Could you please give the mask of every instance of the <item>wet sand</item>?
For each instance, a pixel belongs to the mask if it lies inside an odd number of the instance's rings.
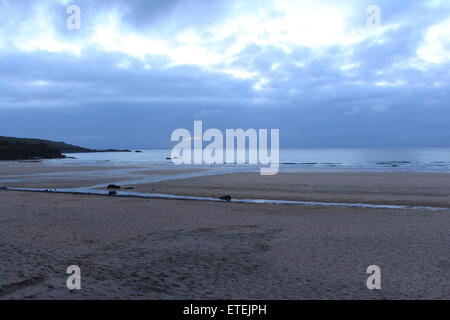
[[[319,299],[450,299],[450,258],[448,254],[450,222],[450,214],[421,211],[244,204],[125,198],[98,196],[0,191],[0,299],[38,298],[93,299]],[[65,286],[67,265],[79,264],[82,274],[82,290],[71,293]],[[377,291],[368,290],[366,268],[373,264],[380,265],[382,272],[382,289]]]
[[[31,188],[46,188],[50,189],[57,188],[72,188],[89,187],[95,185],[106,185],[134,179],[138,180],[146,178],[198,172],[204,171],[204,169],[188,168],[183,168],[172,166],[163,165],[143,166],[59,166],[42,163],[21,163],[17,164],[12,162],[6,163],[1,161],[0,166],[0,186],[8,187]]]
[[[0,164],[0,176],[26,175],[35,174],[60,173],[68,172],[103,171],[124,169],[143,168],[139,166],[71,166],[51,165],[45,164],[38,162],[23,162],[1,161]]]
[[[360,203],[417,206],[444,207],[450,208],[450,174],[442,173],[385,172],[328,172],[326,173],[280,173],[274,176],[262,176],[257,173],[240,173],[198,177],[187,179],[166,181],[149,184],[133,185],[136,191],[210,197],[218,197],[226,195],[236,198],[265,199],[327,202]]]

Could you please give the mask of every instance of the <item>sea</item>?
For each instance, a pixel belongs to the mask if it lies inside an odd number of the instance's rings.
[[[296,149],[280,149],[279,167],[281,172],[311,172],[334,171],[402,171],[425,172],[450,172],[450,148],[315,148],[298,148]],[[151,149],[138,152],[110,152],[65,154],[70,158],[46,160],[49,164],[55,165],[84,166],[104,166],[155,165],[172,164],[169,158],[171,154],[171,149]],[[229,163],[231,164],[218,164],[213,166],[228,167],[232,166],[244,170],[249,170],[259,168],[263,165]]]

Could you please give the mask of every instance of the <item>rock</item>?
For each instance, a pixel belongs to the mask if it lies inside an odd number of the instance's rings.
[[[121,189],[121,187],[113,184],[111,184],[107,186],[107,189]]]
[[[142,153],[142,151],[138,150],[133,151],[136,153]]]
[[[171,160],[173,158],[170,157],[166,157],[166,160]]]
[[[6,187],[0,187],[0,190],[8,190],[8,188]]]
[[[109,191],[108,195],[111,196],[117,195],[117,192],[115,191]]]
[[[226,195],[219,198],[220,199],[226,201],[231,201],[232,198],[230,197],[232,196]]]
[[[123,188],[126,190],[134,190],[134,187],[125,187],[127,188]]]

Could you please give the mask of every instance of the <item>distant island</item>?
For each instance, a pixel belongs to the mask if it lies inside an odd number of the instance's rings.
[[[45,159],[50,159],[67,158],[63,153],[80,153],[103,152],[132,152],[129,150],[118,150],[114,149],[98,150],[86,148],[65,143],[41,139],[6,137],[0,136],[0,160],[22,160]]]

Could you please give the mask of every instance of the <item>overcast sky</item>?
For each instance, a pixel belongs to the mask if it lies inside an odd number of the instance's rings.
[[[0,0],[0,135],[48,138],[96,148],[140,148],[171,147],[170,136],[172,130],[181,127],[192,130],[193,120],[203,120],[204,128],[280,128],[281,147],[385,147],[408,146],[450,146],[450,0],[371,0],[236,1],[230,0],[94,0],[67,1]],[[81,8],[81,29],[68,30],[66,9],[73,3]],[[367,9],[371,4],[381,8],[381,26],[367,28]]]

